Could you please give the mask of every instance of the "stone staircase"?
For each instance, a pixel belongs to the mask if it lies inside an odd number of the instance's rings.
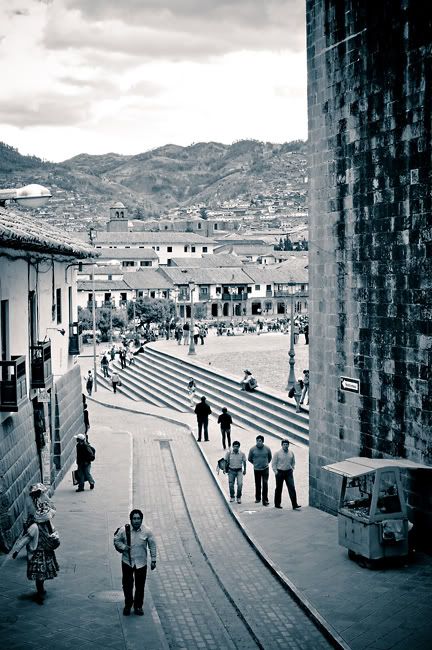
[[[169,407],[182,412],[191,412],[191,405],[187,390],[188,379],[193,377],[197,386],[195,404],[202,395],[206,396],[214,415],[218,416],[223,406],[227,407],[236,424],[242,425],[260,432],[295,440],[304,444],[309,445],[309,418],[307,410],[296,414],[294,406],[288,403],[283,393],[258,389],[252,393],[240,391],[239,379],[222,372],[214,370],[195,361],[178,357],[158,349],[157,344],[148,344],[145,349],[145,353],[137,355],[133,364],[121,370],[119,361],[112,362],[111,367],[117,370],[123,383],[117,391],[135,401],[142,400],[159,407]],[[108,388],[112,387],[109,380],[105,379],[98,371],[98,383]]]

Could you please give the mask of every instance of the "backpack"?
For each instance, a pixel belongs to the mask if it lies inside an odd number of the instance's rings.
[[[95,456],[96,452],[95,448],[88,443],[86,444],[86,448],[87,462],[92,462],[95,460]]]
[[[288,393],[288,397],[291,398],[293,398],[295,394],[295,387],[293,386]]]
[[[249,384],[250,388],[256,388],[258,385],[257,380],[255,378],[251,377],[249,381]]]
[[[125,527],[126,541],[130,549],[131,543],[131,528],[130,524],[126,524]],[[114,540],[114,545],[116,549],[119,553],[123,553],[123,550],[117,547],[115,542]],[[119,527],[115,530],[114,535],[114,539],[117,534],[121,527]],[[129,552],[129,560],[130,558],[130,550]]]

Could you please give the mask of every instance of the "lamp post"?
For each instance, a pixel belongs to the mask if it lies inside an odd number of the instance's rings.
[[[287,384],[287,391],[294,387],[294,398],[296,402],[296,412],[300,411],[299,401],[300,397],[296,391],[295,366],[294,335],[294,309],[295,283],[289,283],[289,290],[291,302],[290,311],[290,338],[289,361],[289,372]]]
[[[95,288],[95,274],[96,264],[94,264],[92,274],[92,315],[93,337],[93,370],[94,388],[94,392],[97,393],[97,375],[96,352],[96,311]]]
[[[192,282],[189,283],[190,299],[190,309],[191,307],[190,325],[189,348],[188,355],[194,355],[196,354],[194,338],[193,334],[194,332],[194,312],[193,293],[196,285]]]
[[[44,205],[52,196],[52,195],[49,189],[43,186],[36,184],[32,184],[19,188],[0,189],[0,206],[4,207],[7,200],[13,200],[20,205],[31,208],[38,208]]]

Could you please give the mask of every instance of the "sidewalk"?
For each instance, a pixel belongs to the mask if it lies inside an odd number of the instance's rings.
[[[121,585],[121,560],[112,543],[114,530],[124,523],[131,508],[132,490],[130,476],[131,438],[126,431],[111,432],[108,428],[96,427],[91,430],[91,440],[97,451],[97,463],[95,468],[96,484],[94,491],[85,490],[81,495],[76,493],[71,480],[71,471],[66,475],[54,494],[57,512],[53,522],[61,535],[61,545],[56,552],[60,567],[58,577],[45,583],[47,593],[44,604],[40,607],[32,601],[35,585],[26,579],[26,556],[24,548],[15,561],[8,556],[0,560],[1,607],[0,620],[0,635],[3,647],[9,650],[58,650],[78,648],[82,650],[134,650],[139,648],[149,650],[165,650],[166,646],[157,614],[152,603],[150,589],[146,589],[145,610],[148,615],[141,618],[133,616],[125,619],[122,614],[124,601]]]
[[[215,472],[217,461],[224,454],[217,425],[212,417],[209,428],[210,442],[197,444],[219,487],[227,499],[228,506],[254,547],[294,594],[333,635],[340,647],[349,647],[355,650],[369,649],[373,650],[408,649],[425,650],[431,648],[432,630],[432,558],[419,553],[415,563],[401,567],[374,571],[362,569],[348,558],[346,549],[339,546],[337,540],[337,518],[307,505],[307,449],[292,444],[292,448],[296,456],[296,485],[301,511],[292,511],[286,490],[283,495],[283,511],[273,509],[274,479],[271,472],[269,486],[270,508],[255,503],[252,465],[248,464],[241,505],[228,503],[227,477]],[[196,438],[195,415],[154,407],[141,402],[135,402],[101,389],[96,400],[111,407],[155,415],[172,422],[181,422],[189,426]],[[239,439],[246,454],[255,441],[255,432],[234,427],[232,439]],[[280,447],[279,441],[267,435],[265,442],[274,452]]]

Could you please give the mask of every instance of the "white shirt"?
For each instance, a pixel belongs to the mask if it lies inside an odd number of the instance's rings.
[[[131,542],[130,557],[127,547],[127,541],[125,527],[121,527],[114,538],[114,544],[117,549],[122,551],[122,562],[132,567],[141,568],[147,565],[147,545],[150,550],[151,560],[156,560],[156,543],[152,531],[143,525],[136,531],[131,525]]]

